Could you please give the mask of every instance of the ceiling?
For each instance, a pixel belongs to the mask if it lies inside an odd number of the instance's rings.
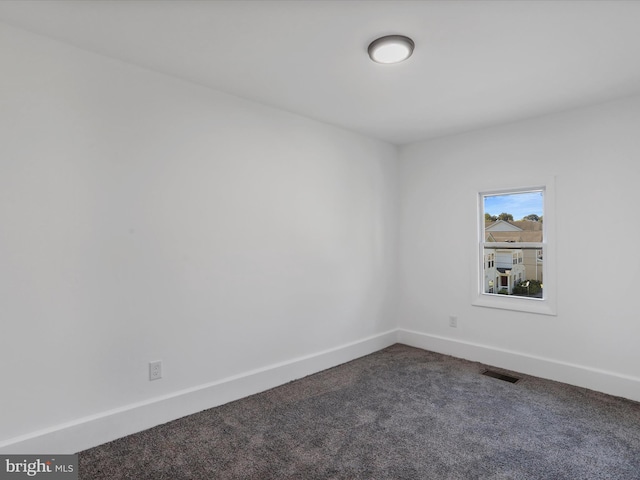
[[[0,21],[118,59],[397,144],[401,144],[466,131],[640,93],[640,1],[521,0],[389,1],[346,0],[230,1],[151,0],[17,1],[0,1]],[[367,45],[378,36],[395,33],[410,36],[417,46],[411,59],[399,65],[380,65],[367,57]]]

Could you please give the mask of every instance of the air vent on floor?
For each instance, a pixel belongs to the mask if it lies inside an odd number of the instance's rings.
[[[521,379],[516,377],[515,377],[490,370],[487,369],[481,374],[487,376],[508,382],[512,383],[516,383]]]

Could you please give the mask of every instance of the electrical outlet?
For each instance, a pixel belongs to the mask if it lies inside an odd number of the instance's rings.
[[[149,379],[150,381],[157,380],[162,378],[162,362],[160,361],[154,361],[149,363]]]
[[[457,328],[457,320],[458,320],[457,316],[453,315],[450,315],[449,318],[449,326],[453,328]]]

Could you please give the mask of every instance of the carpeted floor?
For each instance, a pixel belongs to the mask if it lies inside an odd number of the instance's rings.
[[[210,480],[243,479],[378,479],[531,479],[542,480],[613,479],[640,479],[640,403],[524,375],[514,384],[482,375],[484,365],[397,344],[371,355],[248,398],[202,412],[79,453],[80,479],[154,479],[206,479]]]

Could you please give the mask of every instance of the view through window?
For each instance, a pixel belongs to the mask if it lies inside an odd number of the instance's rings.
[[[481,240],[483,283],[482,288],[484,294],[506,295],[539,299],[544,299],[544,256],[545,249],[544,226],[544,190],[534,190],[482,195],[483,221],[483,236]]]

